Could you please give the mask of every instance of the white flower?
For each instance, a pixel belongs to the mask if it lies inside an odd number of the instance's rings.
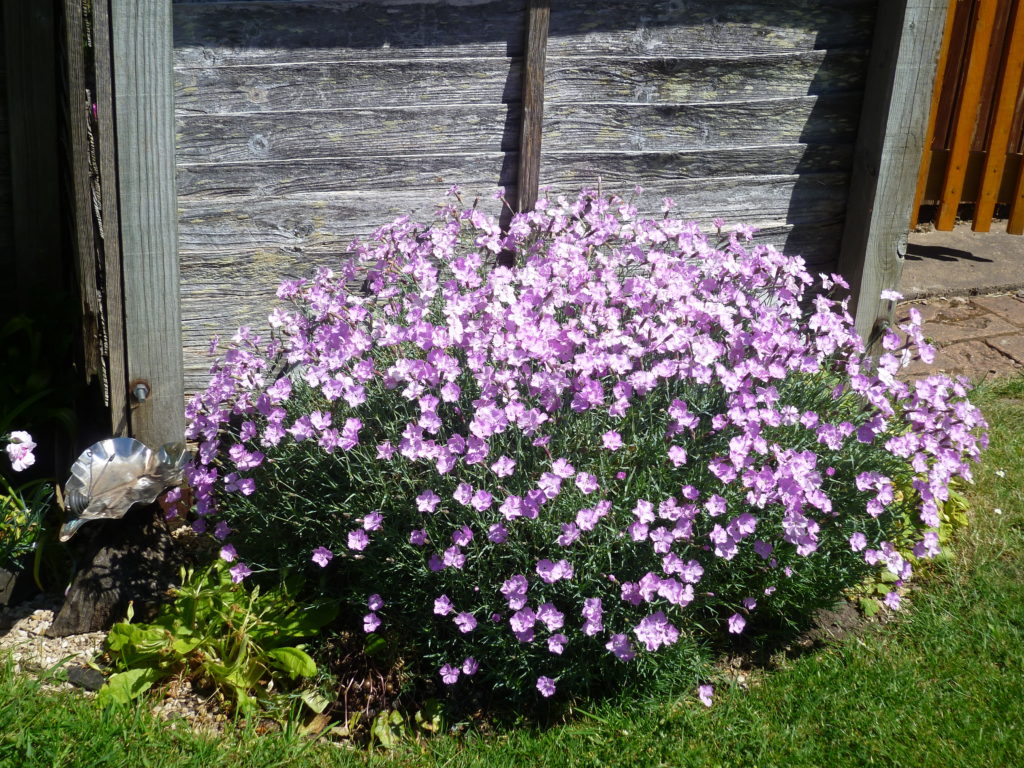
[[[35,463],[35,457],[32,452],[37,447],[30,434],[24,431],[14,431],[9,434],[9,443],[6,449],[9,458],[15,471],[21,471]]]

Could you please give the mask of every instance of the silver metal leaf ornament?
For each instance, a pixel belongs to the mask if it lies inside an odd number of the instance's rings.
[[[112,438],[98,442],[82,453],[71,468],[71,476],[65,486],[65,499],[70,518],[62,528],[59,537],[62,542],[68,541],[83,524],[91,520],[122,518],[133,505],[151,503],[166,489],[181,483],[183,469],[190,456],[183,444],[167,444],[155,452],[139,441],[132,438]]]

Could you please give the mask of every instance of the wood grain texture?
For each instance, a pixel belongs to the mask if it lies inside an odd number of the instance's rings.
[[[153,446],[184,438],[181,327],[175,205],[171,9],[163,0],[112,0],[111,9],[117,141],[117,150],[129,389],[137,379],[149,382],[149,398],[133,407],[130,422],[132,435]]]
[[[859,49],[844,49],[836,51],[804,51],[792,53],[739,56],[672,56],[650,57],[596,56],[549,56],[546,75],[546,98],[549,103],[593,102],[640,103],[683,103],[744,101],[861,91],[866,64],[866,52]]]
[[[67,163],[70,177],[70,210],[67,214],[71,224],[73,258],[77,281],[82,327],[80,340],[85,382],[99,377],[107,390],[102,323],[103,308],[97,283],[99,274],[93,235],[94,231],[91,187],[88,125],[90,106],[87,100],[83,15],[81,2],[72,2],[65,5],[63,17],[63,47],[66,64],[63,113],[68,135]]]
[[[177,165],[177,184],[179,201],[207,198],[263,198],[304,195],[314,200],[319,194],[371,188],[417,190],[434,193],[457,181],[468,196],[488,196],[500,185],[510,192],[515,184],[516,153],[440,154],[436,155],[374,156],[299,160],[268,163],[256,161]],[[803,173],[847,172],[852,159],[852,144],[820,145],[791,144],[750,147],[659,152],[619,151],[602,153],[581,151],[549,151],[542,154],[541,177],[550,180],[557,174],[574,175],[582,183],[595,184],[599,178],[629,186],[640,180],[669,184],[679,180],[723,176],[789,175]]]
[[[496,105],[521,101],[521,63],[518,58],[469,58],[360,61],[321,63],[317,62],[193,68],[176,68],[175,73],[176,114],[187,115],[275,112],[315,109],[369,108],[384,106]]]
[[[673,151],[703,148],[720,148],[792,143],[851,143],[856,135],[859,94],[778,99],[737,103],[632,105],[610,104],[549,104],[545,111],[544,151],[572,150],[584,146],[598,151],[611,150]]]
[[[98,234],[100,239],[103,281],[100,286],[103,296],[106,346],[105,351],[108,372],[109,390],[106,394],[110,411],[112,436],[127,436],[129,429],[128,374],[128,359],[125,325],[124,291],[120,236],[120,216],[117,180],[116,139],[114,120],[113,70],[110,18],[110,0],[93,0],[93,51],[97,108],[96,131],[97,161],[100,177]]]
[[[489,196],[501,185],[510,190],[515,186],[517,153],[483,152],[433,155],[367,155],[332,158],[306,159],[267,162],[258,160],[220,163],[179,163],[177,167],[178,201],[204,198],[269,197],[307,195],[313,200],[318,194],[350,190],[394,189],[407,191],[420,190],[438,195],[456,182],[468,197]]]
[[[177,120],[178,163],[253,160],[285,160],[366,155],[453,152],[487,152],[516,150],[518,146],[519,105],[511,104],[502,107],[483,106],[353,109],[211,116],[179,116]]]
[[[899,284],[918,169],[924,142],[938,55],[945,20],[946,0],[894,0],[880,4],[850,187],[848,210],[838,267],[850,284],[857,331],[867,342],[873,341],[881,329],[892,317],[893,302],[879,299],[882,289],[895,289]]]
[[[550,0],[529,0],[528,5],[522,69],[522,87],[518,173],[516,211],[532,210],[537,198],[543,134],[545,90],[545,68],[550,16]]]
[[[309,251],[345,251],[353,236],[368,234],[382,224],[406,213],[419,220],[429,219],[441,199],[442,190],[418,192],[370,191],[324,193],[315,197],[285,197],[179,201],[179,238],[183,261],[189,252],[229,252],[267,247]],[[652,179],[646,191],[656,203],[649,212],[658,212],[661,197],[670,195],[676,198],[685,217],[707,222],[718,216],[737,222],[756,224],[804,222],[835,223],[842,220],[848,178],[842,173],[785,176],[733,177],[679,181],[667,180],[659,185]],[[541,179],[555,191],[570,194],[583,186],[596,187],[599,174],[590,174],[586,165],[561,164],[553,169],[552,175]],[[604,184],[606,191],[628,194],[636,183],[622,173],[623,185]],[[499,213],[499,203],[486,198],[479,205],[492,214]],[[607,177],[616,175],[611,164]]]
[[[740,55],[848,47],[870,46],[875,2],[871,0],[830,0],[826,2],[802,2],[798,0],[744,0],[725,2],[718,0],[655,0],[641,4],[630,0],[562,0],[552,11],[549,55],[678,55],[680,51],[692,56]]]
[[[308,61],[333,61],[359,59],[396,59],[477,56],[517,56],[521,55],[525,0],[499,0],[455,3],[426,0],[419,2],[338,2],[334,0],[319,0],[299,3],[272,2],[250,3],[174,3],[175,66],[179,67]]]

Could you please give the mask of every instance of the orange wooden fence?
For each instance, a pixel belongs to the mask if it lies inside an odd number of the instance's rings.
[[[923,206],[936,206],[934,220],[937,230],[951,230],[964,205],[973,203],[972,229],[987,232],[997,211],[1007,217],[1006,228],[1010,234],[1024,234],[1024,0],[951,0],[932,101],[930,127],[917,186],[914,226]]]

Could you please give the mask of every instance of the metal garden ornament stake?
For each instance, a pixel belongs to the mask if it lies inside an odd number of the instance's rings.
[[[61,529],[59,537],[62,542],[70,540],[81,526],[91,520],[122,518],[133,505],[152,503],[166,489],[181,483],[183,469],[190,455],[182,443],[163,445],[156,453],[139,441],[132,438],[112,438],[98,442],[82,453],[71,468],[71,476],[65,485],[65,501],[70,517]]]

